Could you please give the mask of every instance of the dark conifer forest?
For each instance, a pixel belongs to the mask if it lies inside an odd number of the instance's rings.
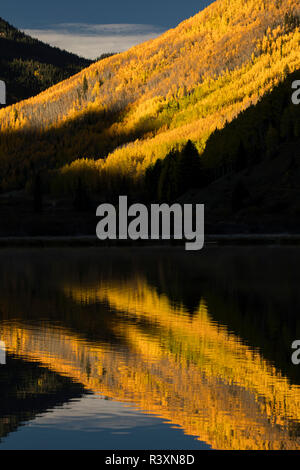
[[[83,69],[91,64],[91,61],[80,57],[76,55],[44,43],[25,34],[0,18],[0,79],[4,80],[7,84],[7,104],[12,104],[38,94],[39,93],[67,78]]]

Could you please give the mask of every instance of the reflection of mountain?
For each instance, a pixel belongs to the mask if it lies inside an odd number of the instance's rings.
[[[11,432],[16,431],[20,425],[25,424],[27,421],[35,418],[37,414],[43,413],[55,406],[60,405],[72,399],[81,397],[84,391],[82,386],[45,368],[40,367],[38,364],[25,362],[8,356],[6,365],[0,368],[0,438],[4,437]]]
[[[1,284],[5,289],[1,295],[1,307],[5,320],[0,327],[0,336],[6,343],[9,351],[28,361],[40,363],[48,369],[81,383],[84,387],[117,400],[132,402],[149,413],[158,415],[182,427],[188,434],[195,435],[215,448],[228,449],[300,449],[299,424],[300,387],[291,383],[258,349],[249,346],[236,334],[216,320],[215,312],[208,310],[204,297],[212,291],[212,269],[214,273],[214,291],[216,295],[231,281],[236,280],[229,290],[240,289],[246,267],[249,275],[262,255],[236,251],[238,263],[229,263],[228,272],[216,272],[232,256],[226,251],[213,251],[195,259],[192,279],[184,264],[190,265],[187,255],[152,252],[150,256],[131,252],[129,256],[118,251],[114,254],[98,254],[88,249],[81,254],[50,256],[32,252],[28,257],[10,257],[9,281],[5,277],[9,273],[1,274]],[[174,279],[181,269],[179,277],[184,276],[189,289],[196,292],[197,278],[202,279],[203,296],[191,316],[184,303],[166,295],[167,280],[172,278],[170,269],[173,264]],[[261,286],[268,297],[268,306],[277,300],[276,284],[271,276],[269,286]],[[13,294],[18,288],[23,307],[14,302]],[[255,296],[259,293],[254,285],[249,287]],[[260,268],[269,274],[265,260]],[[299,256],[297,250],[290,253],[294,260]],[[231,270],[233,266],[238,267],[235,279]],[[56,321],[48,314],[56,310]],[[288,283],[292,270],[284,276]],[[262,271],[257,274],[263,284]],[[7,255],[2,254],[2,261],[8,260]],[[283,282],[280,293],[286,289]],[[277,259],[276,268],[282,267]],[[286,303],[293,298],[288,294]],[[38,289],[33,295],[32,286]],[[154,279],[159,288],[153,287]],[[32,306],[31,314],[26,308]],[[275,253],[269,253],[273,260]]]

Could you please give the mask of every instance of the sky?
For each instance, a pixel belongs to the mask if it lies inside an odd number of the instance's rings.
[[[0,16],[4,19],[32,36],[59,47],[89,58],[94,59],[107,52],[120,52],[146,40],[156,37],[169,28],[174,27],[180,22],[198,12],[213,1],[211,0],[152,0],[148,3],[141,0],[51,0],[51,2],[41,2],[41,0],[27,0],[23,2],[19,0],[1,0]]]

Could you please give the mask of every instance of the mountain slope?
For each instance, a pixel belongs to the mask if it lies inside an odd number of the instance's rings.
[[[0,173],[3,189],[24,186],[33,170],[59,167],[80,157],[91,157],[90,161],[78,161],[61,171],[64,179],[82,169],[97,174],[97,185],[103,187],[110,185],[116,176],[139,178],[150,164],[158,158],[163,158],[172,147],[180,147],[189,139],[195,140],[199,150],[203,151],[207,138],[216,128],[220,128],[258,100],[286,77],[287,73],[300,68],[299,44],[300,38],[299,22],[300,8],[298,0],[283,0],[276,2],[272,0],[218,0],[203,11],[158,38],[92,65],[87,69],[31,99],[0,111],[1,132],[0,145]]]
[[[91,64],[91,61],[43,43],[23,33],[0,18],[0,78],[6,82],[8,86],[8,92],[7,103],[11,104],[33,96],[78,72],[83,68]]]
[[[201,201],[206,207],[206,221],[213,233],[233,231],[240,233],[244,231],[265,232],[294,232],[300,230],[299,216],[300,212],[300,105],[293,104],[291,100],[292,83],[300,78],[300,70],[288,76],[286,80],[263,98],[258,104],[250,107],[222,129],[214,132],[208,140],[202,157],[210,166],[213,173],[211,183],[201,188],[195,187],[179,198],[182,203],[195,203]],[[156,173],[158,184],[162,176]],[[163,169],[166,159],[161,166]]]

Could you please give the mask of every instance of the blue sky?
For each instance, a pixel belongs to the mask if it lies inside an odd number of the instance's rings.
[[[94,58],[105,52],[115,52],[122,51],[136,44],[161,34],[165,30],[175,26],[181,21],[195,14],[213,1],[211,0],[153,0],[146,2],[139,0],[111,0],[107,1],[95,0],[51,0],[51,2],[43,2],[39,0],[27,0],[23,2],[19,0],[3,0],[1,4],[0,16],[14,25],[30,34],[56,46],[61,47],[87,57]]]

